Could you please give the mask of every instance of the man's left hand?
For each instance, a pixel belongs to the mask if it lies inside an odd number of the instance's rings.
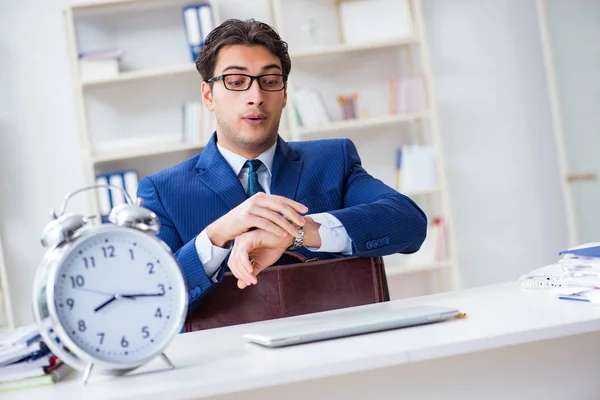
[[[256,229],[242,234],[236,237],[228,261],[228,265],[233,274],[238,278],[238,286],[241,290],[248,286],[248,282],[239,278],[244,275],[243,271],[248,271],[255,278],[253,284],[257,283],[256,277],[261,271],[275,263],[292,243],[293,239],[291,235],[284,237],[278,236],[261,229]],[[251,257],[253,262],[249,261]]]

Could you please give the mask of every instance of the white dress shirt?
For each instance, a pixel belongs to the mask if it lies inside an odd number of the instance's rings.
[[[317,248],[306,247],[309,251],[351,254],[352,250],[352,244],[345,228],[337,218],[328,213],[319,213],[306,215],[321,225],[318,230],[321,240],[321,247]],[[215,282],[221,264],[230,252],[231,248],[223,248],[216,246],[210,241],[206,228],[197,236],[195,244],[198,255],[207,275]],[[273,161],[277,142],[272,147],[257,157],[262,163],[257,172],[259,182],[267,194],[270,194]],[[247,190],[248,168],[244,166],[247,159],[222,147],[217,143],[218,150],[238,177],[246,193]]]

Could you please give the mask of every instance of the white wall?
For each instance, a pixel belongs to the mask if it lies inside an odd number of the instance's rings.
[[[534,0],[424,0],[426,23],[437,95],[440,124],[443,138],[449,189],[457,241],[457,252],[464,287],[517,279],[522,274],[556,260],[558,251],[568,245],[568,236],[552,122]]]
[[[600,136],[597,132],[600,125],[600,78],[598,71],[600,64],[600,43],[597,39],[600,35],[600,1],[572,0],[566,2],[559,0],[545,0],[547,15],[549,39],[554,66],[559,108],[561,115],[564,136],[567,174],[582,173],[598,173],[600,169],[600,159],[597,154],[600,147]],[[596,181],[574,182],[568,186],[572,192],[576,230],[575,243],[597,242],[600,235],[600,215],[597,211],[600,198],[600,183]]]
[[[39,239],[44,225],[50,221],[49,210],[58,209],[66,192],[83,185],[82,162],[79,155],[72,94],[62,20],[62,7],[68,1],[0,0],[0,174],[0,228],[6,261],[16,323],[20,325],[32,321],[31,302],[32,282],[35,271],[43,256],[43,250]]]
[[[425,0],[426,14],[439,102],[439,113],[445,148],[451,198],[464,285],[469,286],[509,280],[554,259],[556,254],[566,243],[566,229],[540,49],[533,0]],[[84,184],[78,145],[61,12],[69,0],[0,0],[0,172],[0,230],[3,239],[17,325],[31,322],[31,282],[43,254],[39,240],[40,232],[49,220],[48,210],[57,208],[67,192]],[[366,147],[364,158],[377,157]]]

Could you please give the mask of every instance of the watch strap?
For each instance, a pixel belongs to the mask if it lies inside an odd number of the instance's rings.
[[[299,235],[295,238],[294,243],[287,249],[289,250],[293,250],[303,246],[304,234],[304,230],[302,226],[296,226],[297,230],[299,231]]]

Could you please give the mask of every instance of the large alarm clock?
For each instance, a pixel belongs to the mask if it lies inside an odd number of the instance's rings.
[[[75,193],[100,186],[91,186],[68,195],[59,214],[53,213],[53,219],[45,228],[41,239],[46,251],[35,278],[33,296],[34,316],[42,337],[49,348],[59,359],[84,373],[84,383],[92,370],[110,374],[123,374],[135,369],[160,355],[170,367],[174,366],[162,351],[183,327],[188,306],[185,282],[179,264],[167,245],[156,236],[161,226],[154,212],[130,201],[112,209],[105,224],[92,224],[89,218],[73,213],[64,213],[68,199]]]

